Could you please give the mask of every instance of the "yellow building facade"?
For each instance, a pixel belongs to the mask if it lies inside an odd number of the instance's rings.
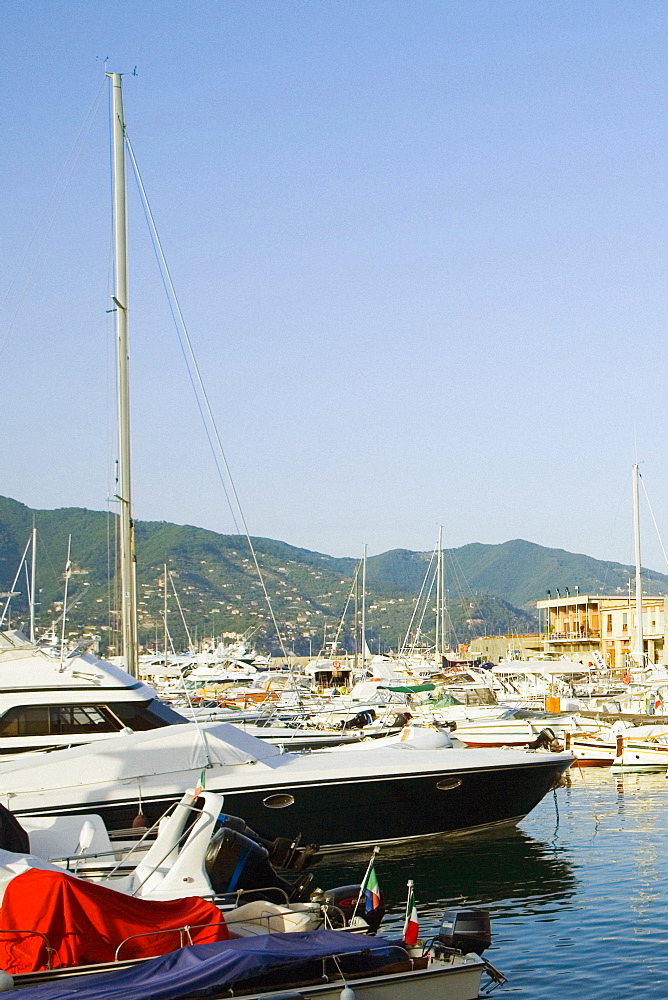
[[[537,602],[544,652],[568,654],[586,662],[589,654],[598,653],[609,667],[623,670],[636,646],[636,618],[635,599],[579,594],[575,596],[560,596]],[[665,662],[665,655],[668,651],[666,628],[668,621],[668,597],[644,597],[643,602],[643,623],[644,651],[649,663]]]

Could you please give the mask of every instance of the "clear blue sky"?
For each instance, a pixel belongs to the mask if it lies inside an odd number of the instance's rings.
[[[0,10],[3,139],[0,253],[0,383],[3,441],[1,492],[36,507],[85,506],[103,510],[113,489],[114,423],[113,325],[109,317],[110,224],[108,106],[105,93],[75,163],[68,159],[103,81],[103,63],[123,73],[126,120],[251,532],[334,554],[432,548],[441,521],[447,546],[521,538],[605,558],[632,560],[630,467],[638,457],[659,528],[668,532],[667,392],[668,256],[668,6],[665,2],[540,0],[268,0],[173,2],[3,0]],[[135,516],[234,530],[204,435],[135,195],[131,199],[131,332]],[[645,562],[667,569],[646,511]]]

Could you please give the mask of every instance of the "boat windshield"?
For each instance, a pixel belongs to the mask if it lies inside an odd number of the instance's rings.
[[[150,730],[173,724],[179,724],[187,721],[174,710],[156,699],[145,702],[126,702],[91,705],[61,705],[57,706],[35,705],[15,706],[7,711],[0,719],[0,737],[46,736],[117,732],[126,727],[136,731]]]

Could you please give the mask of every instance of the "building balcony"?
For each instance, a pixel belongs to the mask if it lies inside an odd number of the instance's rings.
[[[544,638],[550,642],[555,641],[567,642],[600,640],[601,636],[600,630],[582,628],[578,631],[558,632],[550,632],[545,634]]]

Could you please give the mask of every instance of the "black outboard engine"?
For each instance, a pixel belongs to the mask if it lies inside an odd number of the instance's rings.
[[[325,890],[318,890],[312,894],[311,901],[332,907],[328,914],[328,918],[333,927],[347,926],[354,914],[364,919],[369,926],[370,932],[375,934],[385,914],[384,896],[380,892],[380,905],[373,910],[366,911],[364,895],[360,901],[361,886],[357,884],[338,887]]]
[[[376,713],[374,709],[371,709],[360,712],[351,719],[341,723],[341,728],[344,730],[350,730],[361,729],[368,725],[376,719]]]
[[[221,895],[243,891],[243,902],[258,899],[270,899],[280,904],[286,901],[307,901],[309,897],[308,887],[313,875],[308,875],[295,883],[288,882],[277,873],[271,863],[267,849],[256,841],[229,827],[223,826],[213,835],[205,856],[205,868],[214,891]],[[273,895],[271,889],[277,890]]]
[[[278,838],[271,840],[263,837],[250,828],[242,818],[228,814],[221,813],[218,819],[219,825],[229,828],[254,841],[265,848],[271,863],[295,871],[300,871],[319,862],[321,858],[316,845],[297,846],[298,839]]]
[[[557,738],[554,732],[551,728],[544,728],[540,732],[535,740],[527,744],[527,749],[546,749],[555,752],[561,751],[562,747]]]
[[[466,953],[474,952],[480,956],[491,945],[491,928],[489,911],[477,908],[464,909],[452,908],[444,911],[440,928],[435,943],[436,950],[448,951],[456,950]]]

